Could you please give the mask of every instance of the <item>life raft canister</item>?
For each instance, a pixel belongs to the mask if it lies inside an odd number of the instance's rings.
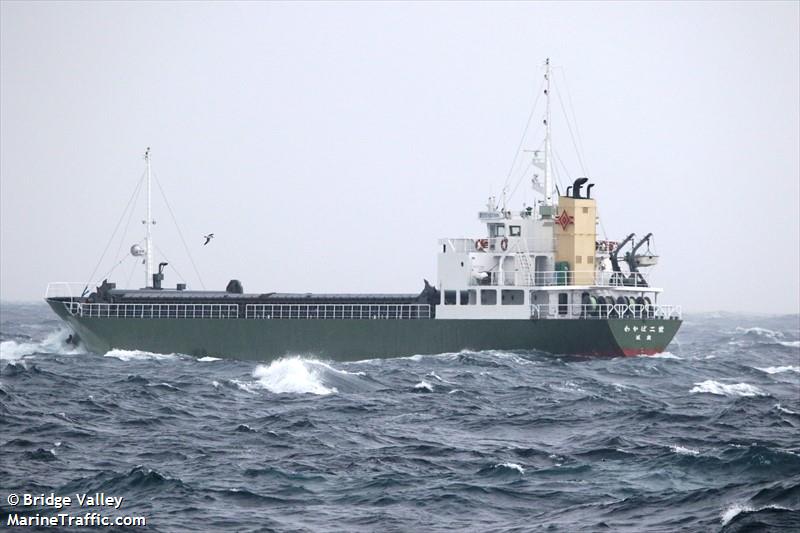
[[[504,251],[506,251],[508,247],[508,240],[507,238],[503,238],[500,243],[501,249]]]
[[[475,246],[476,250],[482,251],[487,249],[488,247],[488,239],[479,239],[475,241]]]

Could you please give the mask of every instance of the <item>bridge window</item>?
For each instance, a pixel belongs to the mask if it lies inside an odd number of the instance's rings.
[[[502,224],[492,224],[489,226],[490,232],[490,238],[501,237],[505,237],[505,226]]]
[[[522,305],[524,302],[524,292],[521,290],[502,290],[502,305]]]
[[[481,305],[497,305],[497,291],[494,289],[481,289]]]
[[[510,236],[514,237],[522,235],[521,234],[521,226],[516,226],[512,225],[509,229],[510,229]]]
[[[444,304],[447,305],[455,305],[456,303],[456,296],[457,292],[455,291],[449,290],[451,291],[446,290],[445,292],[444,290]]]

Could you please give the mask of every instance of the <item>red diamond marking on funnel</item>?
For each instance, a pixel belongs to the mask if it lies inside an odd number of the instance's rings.
[[[567,226],[574,223],[574,217],[567,214],[566,210],[563,210],[561,214],[554,220],[561,226],[563,230],[566,230]]]

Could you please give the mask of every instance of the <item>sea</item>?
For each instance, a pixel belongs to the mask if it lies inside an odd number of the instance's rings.
[[[69,333],[44,304],[0,304],[0,530],[12,519],[40,520],[61,513],[146,518],[146,526],[103,528],[109,531],[382,531],[564,531],[569,532],[800,531],[800,315],[686,314],[684,326],[666,352],[656,356],[606,358],[554,355],[533,351],[472,351],[345,363],[295,356],[264,364],[205,357],[120,350],[93,354],[65,343]],[[120,507],[78,505],[75,495],[123,499]],[[10,504],[11,495],[45,497],[33,505]],[[72,505],[55,509],[52,496],[72,497]],[[41,529],[75,531],[59,526]]]

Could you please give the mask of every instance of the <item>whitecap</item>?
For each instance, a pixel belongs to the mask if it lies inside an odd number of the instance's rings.
[[[745,335],[749,334],[761,337],[765,337],[771,339],[783,338],[784,337],[783,333],[765,328],[759,327],[753,327],[747,328],[737,327],[736,331]]]
[[[765,396],[766,394],[758,388],[752,385],[746,383],[730,384],[726,384],[713,380],[707,380],[700,383],[695,383],[695,386],[688,392],[693,393],[708,393],[717,395],[749,397],[758,396]]]
[[[427,375],[435,379],[440,382],[449,384],[453,384],[455,383],[446,380],[436,374],[436,373],[432,371]]]
[[[650,356],[653,358],[669,359],[682,360],[683,358],[679,356],[673,354],[670,352],[666,351]]]
[[[776,505],[769,505],[756,509],[750,506],[736,503],[727,508],[722,514],[720,519],[723,526],[727,525],[731,521],[740,514],[744,512],[756,512],[768,509],[785,510],[792,510],[788,508]]]
[[[778,343],[781,345],[787,347],[800,348],[800,340],[798,341],[784,341]]]
[[[524,468],[520,465],[516,463],[512,463],[508,462],[506,463],[498,464],[493,467],[496,468],[506,468],[518,471],[520,474],[524,475]]]
[[[169,360],[178,358],[177,354],[164,354],[142,351],[118,349],[113,349],[104,354],[105,357],[110,357],[119,359],[123,361],[158,360]]]
[[[414,384],[414,389],[422,390],[426,390],[430,392],[433,392],[433,386],[429,383],[423,380],[415,385]]]
[[[322,379],[322,369],[343,373],[321,362],[305,360],[299,357],[293,357],[276,360],[267,365],[258,365],[253,372],[253,377],[258,379],[253,385],[270,391],[274,393],[308,393],[320,395],[326,395],[338,392],[336,388],[325,386]]]
[[[198,359],[199,362],[210,362],[223,360],[220,358],[208,356],[206,356]]]
[[[673,452],[678,454],[685,455],[697,456],[700,452],[697,450],[685,447],[678,445],[670,446],[670,448]]]
[[[733,504],[724,511],[721,516],[721,523],[723,526],[727,524],[734,518],[738,515],[743,512],[752,512],[754,508],[739,504]]]
[[[791,415],[799,414],[796,412],[791,410],[784,407],[779,403],[774,406],[778,411],[788,414],[793,414]]]
[[[774,366],[772,367],[765,367],[767,368],[755,367],[761,371],[770,374],[774,374],[786,372],[793,372],[800,373],[800,366]]]

